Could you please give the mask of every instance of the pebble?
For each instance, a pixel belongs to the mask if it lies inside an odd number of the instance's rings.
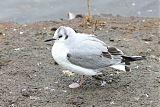
[[[114,39],[110,38],[109,37],[109,41],[114,42]]]
[[[137,69],[140,67],[138,66],[134,67]]]
[[[160,77],[157,77],[156,79],[159,84],[160,82]]]
[[[13,31],[16,31],[18,29],[13,29]]]
[[[113,101],[111,101],[110,104],[115,104],[115,102]]]
[[[134,97],[134,98],[137,102],[140,98],[141,97]]]
[[[102,81],[101,84],[101,86],[105,86],[106,85],[106,81]]]
[[[36,96],[30,96],[30,99],[33,100],[40,100],[40,98]]]
[[[50,29],[52,30],[50,31],[56,31],[58,29],[54,27]]]
[[[155,59],[156,59],[156,56],[154,55],[150,55],[150,58]]]
[[[43,88],[46,90],[51,89],[48,87]]]
[[[147,20],[143,19],[142,22],[145,22]]]
[[[21,91],[21,95],[27,97],[31,96],[30,95],[30,92],[26,89],[22,89]]]
[[[68,90],[63,90],[61,91],[66,93],[67,91]]]
[[[149,95],[147,94],[144,95],[147,97],[149,97]]]
[[[50,89],[51,92],[55,91],[55,89]]]
[[[144,38],[141,40],[148,41],[152,41],[153,40],[152,37],[147,37],[149,38]],[[151,36],[152,36],[152,35],[151,34]]]
[[[37,65],[39,66],[43,63],[40,62],[38,62]]]
[[[15,105],[13,104],[10,105],[13,107],[15,107]]]
[[[76,83],[73,83],[69,85],[69,88],[76,88],[80,87],[80,84]]]
[[[20,31],[19,34],[23,34],[25,32]]]
[[[16,48],[13,50],[18,51],[20,50],[20,48]]]
[[[64,70],[62,71],[64,75],[70,77],[76,75],[74,73],[68,70]]]
[[[57,84],[59,82],[57,81],[53,83]]]

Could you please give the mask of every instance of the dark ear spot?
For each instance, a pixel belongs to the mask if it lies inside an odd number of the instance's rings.
[[[66,40],[68,37],[68,35],[66,35],[65,38]]]

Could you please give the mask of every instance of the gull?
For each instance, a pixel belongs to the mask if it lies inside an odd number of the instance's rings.
[[[129,71],[131,69],[125,65],[130,65],[130,62],[141,60],[145,58],[144,56],[130,56],[124,55],[124,53],[119,49],[113,46],[109,46],[102,41],[98,39],[95,35],[82,33],[76,33],[72,28],[64,26],[60,26],[55,32],[52,38],[44,41],[46,42],[54,40],[55,42],[52,48],[52,54],[53,58],[58,64],[67,69],[70,70],[75,73],[82,75],[82,77],[79,83],[74,83],[69,85],[70,88],[76,88],[82,85],[84,81],[83,79],[83,75],[90,76],[100,75],[102,74],[101,70],[106,68],[107,67],[111,67],[116,69],[125,71]]]

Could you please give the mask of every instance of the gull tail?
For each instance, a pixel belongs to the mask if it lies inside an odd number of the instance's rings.
[[[130,67],[126,66],[123,62],[122,64],[118,64],[110,66],[111,67],[115,69],[125,71],[125,72],[128,71],[126,72],[130,71]]]
[[[130,71],[131,70],[130,67],[129,67],[125,65],[130,65],[130,62],[143,60],[147,58],[144,56],[122,56],[121,55],[122,59],[121,63],[115,65],[109,66],[115,69],[121,70],[124,71]]]

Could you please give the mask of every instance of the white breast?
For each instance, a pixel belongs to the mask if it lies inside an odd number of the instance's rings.
[[[58,64],[63,65],[67,60],[66,59],[68,51],[67,47],[63,44],[61,43],[55,43],[52,48],[52,55],[54,59]]]

